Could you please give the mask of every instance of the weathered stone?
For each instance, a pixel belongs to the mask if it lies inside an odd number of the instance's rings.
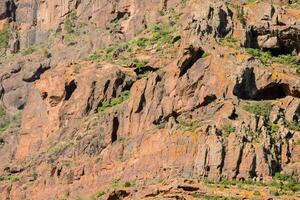
[[[20,48],[34,46],[10,57],[1,58],[0,81],[1,102],[8,112],[13,114],[23,109],[21,127],[7,130],[1,135],[0,148],[0,176],[9,172],[20,179],[14,182],[0,181],[0,191],[2,199],[51,199],[72,198],[76,196],[89,197],[96,194],[105,199],[125,199],[164,198],[190,199],[192,195],[226,195],[226,191],[230,190],[230,195],[235,192],[238,199],[254,197],[234,187],[213,191],[199,180],[204,177],[212,180],[237,179],[267,180],[277,172],[299,173],[299,167],[299,133],[290,129],[299,121],[299,105],[300,83],[294,69],[277,63],[266,66],[257,58],[251,57],[243,51],[237,51],[240,42],[246,46],[270,51],[274,55],[292,53],[297,55],[299,28],[296,22],[300,11],[281,9],[277,6],[271,6],[271,1],[254,4],[242,4],[247,1],[232,2],[233,7],[221,1],[192,0],[185,3],[181,0],[83,1],[40,1],[18,0],[17,4],[16,17],[10,16],[10,27],[14,27],[9,46],[11,53],[16,52],[20,41]],[[99,48],[124,42],[128,45],[128,52],[122,48],[117,49],[112,57],[106,58],[105,52],[111,48],[104,48],[99,54]],[[256,105],[268,101],[273,105],[270,115],[259,116]],[[162,35],[157,35],[157,27],[152,25],[159,22],[166,29]],[[177,177],[194,178],[194,181],[174,181]],[[125,61],[118,55],[128,53],[131,57]],[[65,30],[69,22],[73,26],[70,34]],[[148,61],[146,66],[138,67],[140,60]],[[177,32],[168,37],[169,26]],[[165,42],[155,42],[161,36]],[[132,188],[119,189],[132,184]],[[139,74],[145,68],[147,73]],[[253,109],[245,109],[246,104]],[[118,188],[113,190],[110,184]],[[171,50],[163,55],[164,50]],[[100,191],[108,191],[104,195]],[[123,91],[128,91],[128,97]]]

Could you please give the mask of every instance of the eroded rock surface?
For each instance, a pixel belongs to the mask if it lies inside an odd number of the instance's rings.
[[[253,198],[259,196],[264,199],[271,198],[273,194],[267,189],[266,181],[273,180],[284,186],[287,181],[277,180],[278,173],[290,176],[296,189],[280,188],[282,198],[299,198],[299,191],[300,136],[299,132],[300,102],[299,55],[300,12],[286,1],[252,3],[194,0],[186,1],[174,0],[66,1],[34,1],[20,0],[0,3],[0,19],[4,27],[13,32],[6,44],[1,59],[0,82],[1,103],[5,111],[1,119],[9,118],[9,124],[0,124],[4,131],[0,133],[0,190],[2,199],[68,199],[91,196],[95,199],[192,199],[196,196],[214,195],[215,191],[206,185],[213,181],[219,182],[224,180],[245,181],[260,188],[260,195],[238,191],[233,186],[215,194],[228,197],[234,192],[236,198]],[[247,54],[249,47],[259,52],[270,51],[268,62],[258,56]],[[18,112],[22,112],[21,123],[15,123]],[[288,56],[289,60],[282,61],[280,56]]]

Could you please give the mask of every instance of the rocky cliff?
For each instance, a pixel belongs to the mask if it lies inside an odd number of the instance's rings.
[[[21,0],[5,0],[0,3],[0,94],[1,98],[0,117],[0,199],[211,199],[300,199],[300,60],[300,2],[296,1],[146,0],[70,0],[66,1],[50,0],[37,1]]]

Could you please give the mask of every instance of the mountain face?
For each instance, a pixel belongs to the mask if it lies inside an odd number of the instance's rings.
[[[0,5],[0,93],[1,97],[0,120],[0,199],[6,200],[99,199],[115,200],[123,199],[300,199],[300,8],[300,1],[277,1],[163,0],[1,0]]]

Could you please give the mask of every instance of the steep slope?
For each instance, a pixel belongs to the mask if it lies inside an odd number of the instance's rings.
[[[81,198],[102,199],[189,199],[221,197],[266,199],[275,196],[282,199],[298,199],[300,190],[299,178],[300,170],[300,83],[299,79],[300,37],[300,13],[298,2],[268,1],[261,2],[241,1],[170,0],[68,1],[35,1],[19,0],[18,2],[8,1],[0,4],[0,17],[1,21],[0,46],[2,50],[1,65],[1,120],[0,127],[3,131],[0,135],[0,190],[2,199],[77,199]],[[220,190],[226,184],[228,188]]]

